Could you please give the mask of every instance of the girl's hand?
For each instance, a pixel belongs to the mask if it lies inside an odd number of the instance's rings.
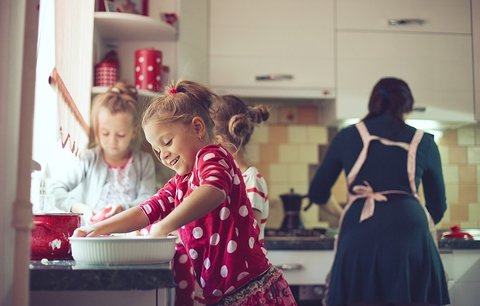
[[[163,226],[162,227],[162,222],[160,221],[151,226],[150,233],[149,233],[151,237],[168,237],[166,236],[170,233],[167,231],[166,232]]]
[[[86,237],[94,231],[93,227],[89,225],[85,226],[83,226],[76,229],[75,230],[73,233],[72,237]]]
[[[108,218],[121,212],[124,211],[124,207],[122,205],[118,204],[112,204],[110,205],[109,205],[105,208],[109,208],[109,211],[105,213],[105,218]]]

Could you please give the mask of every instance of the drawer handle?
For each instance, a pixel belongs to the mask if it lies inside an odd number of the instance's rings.
[[[388,24],[392,26],[411,25],[422,25],[426,22],[424,19],[420,19],[412,18],[411,19],[407,18],[405,19],[388,19]]]
[[[280,265],[276,265],[275,267],[281,270],[286,271],[302,270],[303,269],[303,265],[301,264],[282,264]]]
[[[265,75],[257,75],[255,78],[256,81],[272,81],[287,80],[291,80],[293,79],[293,75],[289,74],[269,74]]]

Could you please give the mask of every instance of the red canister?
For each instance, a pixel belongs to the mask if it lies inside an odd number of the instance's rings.
[[[135,83],[137,89],[143,89],[152,91],[156,92],[162,90],[162,79],[161,75],[162,69],[162,53],[160,50],[152,49],[140,49],[135,52]]]
[[[102,61],[95,65],[95,86],[112,86],[116,83],[119,78],[119,72],[118,65],[113,62]]]

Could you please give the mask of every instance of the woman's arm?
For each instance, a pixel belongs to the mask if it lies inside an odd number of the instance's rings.
[[[310,200],[314,203],[323,204],[327,203],[331,195],[331,189],[342,170],[340,141],[338,135],[333,140],[327,151],[325,156],[317,170],[310,184],[308,195]]]
[[[443,177],[440,153],[437,146],[434,141],[432,135],[424,135],[424,137],[431,137],[429,140],[429,146],[427,149],[427,156],[426,161],[427,165],[422,178],[422,182],[426,204],[426,207],[432,217],[435,224],[437,224],[442,218],[447,207],[444,178]]]

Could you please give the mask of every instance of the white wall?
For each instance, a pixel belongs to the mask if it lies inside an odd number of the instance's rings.
[[[21,0],[15,1],[0,1],[0,58],[0,174],[0,240],[2,244],[0,251],[0,305],[11,305],[13,300],[13,274],[15,234],[12,226],[13,212],[12,206],[14,202],[17,182],[17,173],[19,134],[21,94],[23,47],[23,38],[26,0]],[[36,1],[27,1],[35,4]]]

